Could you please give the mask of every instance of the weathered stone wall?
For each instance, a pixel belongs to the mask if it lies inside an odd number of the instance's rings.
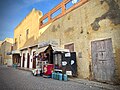
[[[102,5],[100,1],[101,0],[89,0],[88,2],[76,9],[69,13],[57,20],[43,28],[39,30],[40,38],[39,37],[39,42],[46,41],[52,39],[59,39],[60,41],[60,46],[63,47],[65,47],[63,46],[70,43],[74,43],[74,47],[77,57],[77,63],[78,77],[83,78],[90,78],[91,76],[91,69],[90,67],[92,58],[91,55],[91,41],[100,40],[110,38],[112,38],[113,51],[115,59],[115,62],[116,74],[119,78],[120,80],[120,33],[119,29],[120,27],[119,20],[117,21],[115,20],[119,19],[119,15],[118,15],[113,18],[107,18],[112,15],[106,15],[106,18],[99,19],[99,21],[97,21],[97,24],[98,26],[96,30],[96,26],[96,18],[102,17],[105,14],[110,11],[111,5],[110,7],[107,0],[103,0],[105,1]],[[117,4],[120,5],[120,2],[116,0],[115,5]],[[81,57],[78,56],[79,52],[81,55]],[[117,11],[114,12],[116,12],[115,16],[117,13]],[[118,7],[117,10],[119,11]],[[94,27],[95,25],[95,29]],[[118,23],[115,23],[116,22]]]
[[[39,34],[39,19],[42,15],[42,13],[40,11],[33,9],[24,19],[15,29],[14,32],[14,44],[15,42],[15,37],[17,39],[16,42],[17,40],[16,47],[15,49],[18,49],[26,47],[33,45],[37,43],[37,39]],[[26,40],[26,31],[29,30],[28,37]]]
[[[8,63],[9,65],[9,61],[12,61],[11,58],[12,60],[12,56],[11,55],[7,55],[8,52],[11,52],[11,47],[13,43],[13,39],[11,38],[7,38],[2,42],[1,47],[1,53],[2,59],[4,64]]]

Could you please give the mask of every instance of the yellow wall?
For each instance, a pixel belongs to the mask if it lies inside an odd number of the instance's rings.
[[[114,25],[114,24],[108,17],[105,19],[101,19],[98,24],[100,25],[100,28],[96,31],[92,29],[91,25],[95,20],[96,18],[100,17],[106,13],[107,11],[108,13],[109,7],[108,5],[105,1],[102,5],[100,1],[101,0],[88,0],[88,2],[72,11],[59,19],[55,21],[40,29],[39,28],[39,19],[42,15],[42,13],[41,12],[34,9],[30,12],[22,22],[15,28],[14,33],[14,44],[15,42],[15,38],[17,38],[16,50],[17,49],[23,48],[36,44],[38,44],[38,42],[41,42],[55,39],[60,41],[60,47],[63,47],[64,49],[64,45],[72,43],[74,43],[74,51],[76,52],[77,58],[77,63],[78,77],[83,78],[90,78],[91,76],[90,67],[92,59],[91,54],[91,42],[97,40],[101,40],[109,38],[113,39],[112,40],[113,50],[115,61],[115,72],[119,79],[120,79],[120,34],[119,27],[120,29],[120,24],[118,24]],[[29,33],[27,41],[26,39],[26,30],[29,29]],[[80,59],[78,56],[79,51],[81,54],[82,52],[82,56]],[[21,33],[21,41],[20,43],[19,39]],[[119,6],[120,8],[120,1],[118,1]]]
[[[1,45],[3,41],[0,41],[0,56],[2,56]]]
[[[26,47],[33,45],[37,43],[37,39],[39,34],[39,19],[42,15],[42,12],[39,11],[35,9],[32,9],[32,10],[24,19],[15,29],[14,32],[14,44],[15,42],[15,38],[17,38],[17,43],[14,47],[14,49],[18,49]],[[28,39],[26,39],[26,30],[29,29]],[[21,34],[21,38],[20,36]]]
[[[59,39],[60,41],[60,46],[63,47],[65,47],[63,46],[70,43],[74,43],[74,48],[77,56],[78,76],[78,77],[83,78],[90,78],[90,70],[89,66],[91,63],[91,41],[100,40],[110,38],[112,38],[113,51],[115,59],[116,74],[120,77],[120,34],[119,27],[120,29],[120,24],[116,25],[115,25],[108,19],[104,19],[99,22],[100,28],[96,31],[93,30],[91,26],[92,23],[94,22],[95,18],[101,17],[102,15],[108,11],[109,7],[107,3],[105,1],[102,5],[99,0],[90,0],[85,4],[83,5],[71,12],[59,19],[43,28],[39,30],[39,33],[41,33],[41,35],[39,38],[39,42],[46,41],[54,39]],[[79,52],[82,52],[82,58],[79,58],[78,55]],[[120,2],[118,2],[119,4],[120,6]]]
[[[8,62],[6,61],[12,59],[12,56],[11,55],[7,55],[8,52],[11,52],[11,47],[13,43],[13,39],[11,38],[4,38],[6,39],[2,42],[1,47],[1,54],[3,61],[4,65],[5,64]]]

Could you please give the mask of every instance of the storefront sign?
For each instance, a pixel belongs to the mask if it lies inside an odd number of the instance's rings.
[[[66,71],[67,76],[68,75],[72,75],[72,71]]]
[[[38,48],[40,48],[50,45],[55,46],[59,45],[59,40],[57,39],[53,40],[49,40],[44,42],[42,42],[38,44]]]
[[[71,60],[71,65],[73,65],[75,63],[74,60]]]
[[[50,40],[50,45],[54,46],[58,46],[59,44],[59,40]]]
[[[70,53],[65,53],[65,57],[70,57],[71,56]]]
[[[41,48],[49,45],[49,42],[42,42],[38,44],[38,48]]]
[[[64,60],[62,63],[62,66],[66,66],[67,64],[66,60],[65,62]]]
[[[12,52],[7,52],[6,55],[12,55]]]

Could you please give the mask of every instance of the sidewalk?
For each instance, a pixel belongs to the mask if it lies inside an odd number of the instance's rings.
[[[112,85],[98,82],[86,80],[77,78],[69,78],[70,81],[81,84],[87,85],[91,87],[98,87],[102,89],[109,90],[120,90],[120,85]],[[32,69],[29,68],[17,67],[17,69],[31,72]]]
[[[31,72],[33,69],[29,68],[21,67],[17,67],[17,69],[27,71]]]
[[[114,85],[102,83],[98,82],[92,81],[81,79],[76,78],[72,79],[73,78],[69,78],[69,80],[77,83],[87,85],[91,87],[98,87],[102,89],[111,90],[120,90],[120,85]]]
[[[34,69],[22,67],[17,67],[9,66],[5,66],[8,67],[15,68],[21,70],[28,71],[30,72]]]

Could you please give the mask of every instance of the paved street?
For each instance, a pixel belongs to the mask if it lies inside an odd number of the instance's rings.
[[[16,69],[9,67],[4,66],[0,66],[0,90],[106,90],[99,87],[95,87],[91,86],[78,83],[71,81],[67,81],[67,82],[55,80],[49,78],[37,77],[32,76],[32,74],[30,72],[26,71],[24,71]]]

